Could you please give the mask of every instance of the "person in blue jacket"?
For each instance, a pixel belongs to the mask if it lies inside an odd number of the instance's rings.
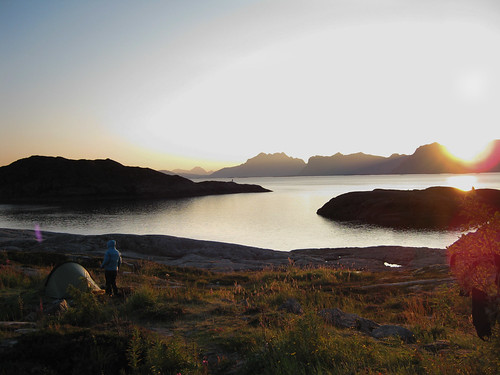
[[[116,283],[117,274],[122,262],[121,254],[116,248],[116,240],[110,240],[107,244],[108,248],[104,255],[104,259],[101,265],[101,268],[104,268],[105,272],[106,286],[106,294],[113,295],[118,295],[118,289]]]

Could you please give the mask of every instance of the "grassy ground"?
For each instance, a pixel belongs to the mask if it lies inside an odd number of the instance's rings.
[[[58,374],[345,374],[496,374],[500,372],[500,336],[496,333],[488,343],[477,338],[470,318],[470,298],[461,296],[454,283],[369,287],[365,286],[429,279],[450,278],[446,271],[432,269],[422,273],[394,271],[375,273],[323,268],[303,269],[290,265],[281,269],[231,273],[214,273],[197,269],[176,268],[145,261],[136,262],[135,268],[125,266],[117,279],[123,295],[114,298],[72,290],[67,310],[47,315],[51,301],[43,295],[43,283],[53,265],[64,260],[67,256],[0,252],[0,320],[9,322],[32,320],[33,326],[14,326],[5,324],[0,327],[0,374],[23,373]],[[415,333],[416,342],[409,344],[397,338],[378,340],[352,329],[339,329],[325,322],[317,313],[323,308],[339,308],[379,323],[405,326]],[[98,267],[100,259],[85,258],[79,260],[90,272],[99,285],[104,284],[104,274]],[[288,299],[297,300],[303,311],[300,315],[281,308]]]

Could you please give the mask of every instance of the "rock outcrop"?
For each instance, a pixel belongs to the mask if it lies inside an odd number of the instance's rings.
[[[371,191],[346,193],[332,199],[317,211],[319,215],[337,221],[363,223],[395,228],[428,229],[454,229],[466,223],[468,218],[462,210],[464,199],[471,194],[475,194],[479,201],[495,210],[500,210],[500,190],[490,189],[478,189],[468,192],[449,187],[432,187],[424,190],[390,190],[378,189]]]
[[[182,177],[174,175],[168,175],[148,168],[128,167],[109,159],[103,160],[71,160],[60,157],[33,156],[29,158],[19,160],[7,166],[0,167],[0,202],[14,202],[69,201],[95,199],[141,199],[176,198],[220,194],[225,194],[249,192],[263,192],[270,191],[257,185],[245,185],[228,182],[205,182],[197,183]]]
[[[415,336],[413,332],[404,327],[396,325],[381,325],[378,323],[368,319],[364,318],[352,313],[347,313],[337,308],[320,310],[318,313],[326,322],[340,328],[354,329],[377,339],[382,339],[390,337],[396,337],[407,343],[411,343],[415,342]]]
[[[319,265],[335,268],[340,268],[356,270],[381,271],[390,269],[399,270],[413,270],[436,266],[447,268],[447,260],[446,251],[443,249],[420,247],[386,246],[360,247],[325,249],[306,249],[294,250],[290,252],[290,257],[298,266]]]
[[[266,268],[285,267],[292,263],[300,267],[314,267],[318,266],[356,270],[378,271],[397,270],[414,270],[434,265],[446,266],[447,261],[445,249],[416,248],[395,246],[386,246],[359,248],[329,249],[309,249],[288,251],[278,251],[220,242],[198,240],[162,235],[107,234],[99,235],[83,235],[63,233],[43,232],[37,237],[33,230],[0,229],[0,250],[9,251],[22,251],[40,254],[68,254],[72,256],[102,256],[105,250],[107,241],[111,239],[117,240],[117,247],[125,257],[139,259],[148,259],[168,265],[184,267],[194,267],[217,271],[259,270]],[[401,265],[398,269],[387,267],[385,263]]]

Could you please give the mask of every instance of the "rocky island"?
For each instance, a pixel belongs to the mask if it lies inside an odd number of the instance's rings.
[[[332,199],[317,211],[319,215],[333,220],[345,222],[356,222],[394,228],[425,229],[436,229],[441,230],[456,229],[465,224],[469,219],[463,209],[464,200],[474,194],[478,202],[496,211],[500,210],[500,190],[492,189],[476,189],[468,192],[449,187],[432,187],[424,190],[394,190],[376,189],[372,191],[346,193]]]
[[[60,157],[31,156],[0,168],[0,203],[7,203],[69,201],[79,201],[109,199],[167,199],[209,195],[262,192],[270,191],[258,185],[239,184],[228,182],[209,181],[196,183],[186,178],[175,175],[169,175],[147,168],[125,166],[113,160],[72,160]]]

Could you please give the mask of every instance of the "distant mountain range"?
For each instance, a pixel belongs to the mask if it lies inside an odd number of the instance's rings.
[[[180,169],[175,169],[171,171],[167,170],[160,170],[159,172],[172,175],[179,175],[186,178],[198,178],[206,176],[210,176],[210,175],[215,172],[211,171],[207,171],[204,169],[200,167],[195,167],[190,170]]]
[[[224,168],[212,173],[198,174],[190,172],[189,178],[203,177],[224,178],[249,177],[317,176],[342,175],[365,175],[398,174],[476,173],[487,172],[500,172],[500,140],[496,140],[491,143],[489,156],[480,162],[473,164],[469,164],[452,157],[444,147],[438,143],[434,143],[421,146],[411,155],[394,154],[389,157],[376,156],[362,153],[358,153],[346,155],[340,153],[330,156],[312,156],[307,163],[300,159],[294,158],[282,153],[267,154],[262,153],[237,166]]]

